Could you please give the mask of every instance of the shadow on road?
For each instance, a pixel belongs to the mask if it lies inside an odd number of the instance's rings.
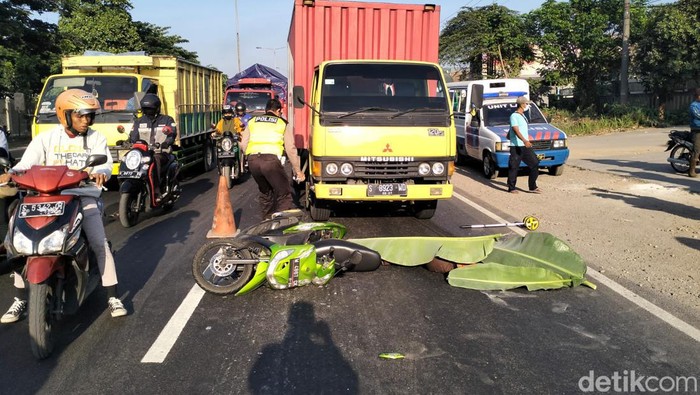
[[[661,211],[681,217],[696,220],[700,220],[700,209],[695,207],[668,201],[652,197],[642,196],[627,193],[611,191],[599,188],[590,188],[593,196],[610,199],[620,200],[634,207],[654,211]]]
[[[249,391],[254,394],[272,394],[279,393],[298,394],[321,393],[348,393],[353,394],[358,392],[358,376],[333,342],[328,323],[316,319],[313,305],[307,302],[297,302],[290,307],[287,332],[281,344],[270,344],[263,349],[249,376]]]
[[[677,240],[681,243],[689,247],[698,251],[700,251],[700,239],[696,239],[684,237],[677,237]]]
[[[675,184],[679,186],[686,187],[690,190],[696,190],[700,189],[700,184],[697,180],[692,179],[681,173],[675,172],[668,163],[654,163],[638,161],[618,160],[588,159],[589,162],[611,166],[605,170],[615,175],[632,177],[648,181],[654,181]],[[630,168],[639,169],[639,171],[630,170]]]

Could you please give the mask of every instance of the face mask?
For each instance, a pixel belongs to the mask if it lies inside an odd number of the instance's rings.
[[[524,109],[524,111],[529,111],[531,106],[528,104],[527,104]]]

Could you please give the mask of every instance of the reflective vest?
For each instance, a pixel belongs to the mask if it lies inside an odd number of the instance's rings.
[[[252,118],[248,125],[250,136],[248,145],[246,150],[246,154],[253,154],[257,153],[272,154],[281,157],[284,150],[284,135],[286,127],[286,121],[273,115],[260,115]]]

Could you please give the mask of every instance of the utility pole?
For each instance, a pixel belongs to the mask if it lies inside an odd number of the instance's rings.
[[[624,105],[628,104],[629,89],[628,86],[629,76],[628,72],[629,58],[629,47],[630,25],[630,0],[624,0],[623,32],[622,45],[622,54],[620,76],[620,104]]]
[[[238,73],[242,72],[241,71],[240,52],[240,44],[239,29],[238,6],[238,2],[239,1],[235,0],[235,4],[236,24],[236,33],[237,53],[237,57]]]

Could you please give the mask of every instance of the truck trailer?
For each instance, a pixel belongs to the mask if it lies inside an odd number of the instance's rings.
[[[177,124],[178,135],[176,141],[178,148],[174,153],[184,168],[199,166],[202,171],[209,171],[215,167],[215,148],[208,137],[210,125],[220,119],[223,94],[222,72],[171,56],[138,54],[118,55],[98,53],[75,56],[70,56],[62,58],[62,73],[48,77],[38,101],[32,126],[32,137],[56,126],[58,122],[55,110],[55,99],[64,90],[76,88],[93,93],[99,100],[102,110],[96,117],[92,128],[105,135],[114,161],[113,174],[118,174],[118,160],[128,151],[116,142],[126,140],[140,109],[139,101],[147,93],[156,93],[162,101],[161,112],[173,117]]]
[[[450,178],[454,171],[456,136],[444,74],[438,64],[439,6],[430,4],[422,5],[317,0],[313,1],[295,0],[288,41],[290,58],[290,83],[293,89],[290,99],[290,121],[293,125],[296,146],[302,150],[303,165],[307,173],[303,202],[314,220],[327,220],[336,204],[343,203],[360,203],[393,202],[411,210],[417,218],[431,218],[435,212],[438,200],[451,198],[453,190]]]

